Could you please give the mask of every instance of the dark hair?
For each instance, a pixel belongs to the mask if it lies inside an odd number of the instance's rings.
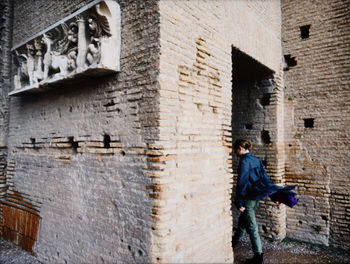
[[[241,147],[247,150],[250,150],[252,146],[250,142],[246,140],[242,139],[237,139],[234,144],[233,147],[234,151],[235,151],[240,147]]]

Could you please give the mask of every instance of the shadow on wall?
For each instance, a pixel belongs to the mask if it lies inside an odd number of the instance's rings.
[[[267,128],[266,116],[267,108],[270,104],[274,86],[273,75],[274,72],[247,55],[235,48],[232,48],[232,94],[233,98],[232,107],[232,136],[233,140],[239,138],[245,138],[256,145],[267,144],[271,144],[271,136],[269,131]]]

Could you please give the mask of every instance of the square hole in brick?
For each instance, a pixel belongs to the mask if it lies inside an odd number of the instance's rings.
[[[310,25],[303,25],[305,26],[301,26],[300,29],[300,38],[303,39],[309,38],[310,29]]]
[[[285,69],[289,69],[287,68],[295,66],[297,65],[297,61],[295,57],[292,57],[289,53],[288,55],[284,55],[284,58],[286,66]]]
[[[72,149],[75,151],[77,151],[77,149],[79,146],[78,142],[74,141],[74,137],[72,136],[70,137],[68,137],[68,141],[71,145]]]
[[[249,130],[253,129],[253,124],[251,123],[246,123],[245,126],[245,128]]]
[[[313,128],[314,126],[314,118],[306,118],[308,119],[304,119],[304,127],[307,128]]]
[[[111,139],[109,135],[105,134],[104,137],[103,141],[104,147],[105,148],[110,148],[110,145]]]

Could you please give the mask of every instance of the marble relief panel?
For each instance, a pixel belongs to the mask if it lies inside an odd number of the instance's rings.
[[[20,93],[46,89],[51,83],[56,85],[62,83],[69,82],[89,76],[103,75],[120,70],[120,9],[118,4],[113,1],[103,1],[99,0],[93,2],[65,18],[24,42],[16,46],[12,49],[15,57],[16,72],[14,76],[14,89],[9,95],[19,95]]]

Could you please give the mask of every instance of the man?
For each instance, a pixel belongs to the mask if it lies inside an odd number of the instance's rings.
[[[294,204],[290,207],[295,205],[298,200],[294,197],[295,193],[289,192],[296,186],[288,186],[284,188],[276,185],[272,184],[264,168],[262,161],[250,153],[251,145],[248,141],[241,139],[237,139],[233,146],[234,151],[240,158],[238,169],[238,178],[236,190],[235,204],[240,213],[237,230],[232,239],[232,244],[233,250],[244,234],[246,230],[250,238],[254,255],[253,259],[248,259],[245,263],[256,263],[263,264],[263,255],[261,241],[255,214],[261,199],[272,194],[275,199],[273,199],[278,205],[279,203],[286,200],[281,198],[294,198]]]

